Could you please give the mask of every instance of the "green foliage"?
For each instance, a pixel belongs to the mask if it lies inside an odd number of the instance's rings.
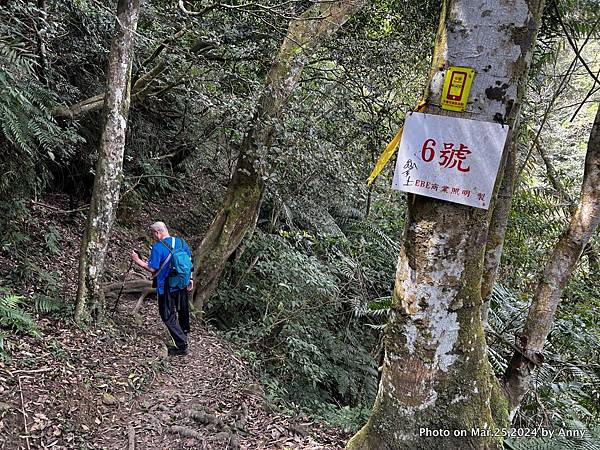
[[[377,389],[376,353],[388,310],[403,223],[403,196],[388,192],[389,167],[371,190],[363,183],[379,153],[401,125],[405,112],[417,103],[425,83],[441,1],[378,0],[370,3],[308,61],[299,85],[284,114],[274,120],[275,136],[268,155],[260,154],[256,164],[268,185],[258,231],[229,268],[216,300],[208,304],[208,317],[245,348],[243,356],[252,361],[274,403],[293,409],[297,406],[351,430],[363,424]],[[174,13],[173,2],[150,0],[141,11],[133,71],[134,82],[163,60],[165,69],[132,104],[128,128],[124,191],[128,204],[121,206],[120,219],[134,220],[145,199],[181,190],[180,179],[191,176],[202,189],[194,206],[211,211],[222,196],[269,70],[290,18],[306,7],[307,3],[268,1],[215,9],[198,18]],[[69,105],[103,92],[106,58],[114,23],[113,5],[83,1],[51,3],[48,21],[32,2],[12,2],[0,10],[0,165],[0,232],[3,236],[2,251],[10,256],[33,244],[54,256],[62,251],[58,229],[48,226],[39,242],[33,242],[19,214],[27,209],[30,200],[52,188],[85,198],[90,192],[101,113],[57,121],[51,115],[57,103]],[[527,399],[519,423],[567,426],[576,419],[590,426],[598,413],[597,352],[598,273],[591,267],[580,266],[566,292],[569,308],[561,312],[547,355],[548,364],[537,378],[535,396]],[[569,206],[545,180],[545,171],[535,153],[527,162],[514,201],[500,276],[516,292],[530,292],[542,261],[570,217]],[[543,49],[537,53],[524,118],[530,140],[556,87],[558,69],[565,63],[563,34],[549,2],[542,31]],[[579,162],[577,158],[587,129],[580,123],[565,126],[572,111],[566,108],[548,120],[553,134],[542,136],[569,195],[577,192]],[[16,283],[37,287],[29,306],[38,313],[62,313],[60,274],[19,254],[8,276]],[[496,286],[491,326],[505,341],[519,331],[528,300]],[[557,5],[574,38],[584,38],[597,18],[597,1],[560,0]],[[28,329],[22,298],[12,297],[7,330]],[[502,373],[511,350],[499,339],[490,346],[490,359],[497,373]],[[576,104],[592,85],[574,76],[562,98]],[[43,30],[51,63],[43,68],[35,27]],[[162,42],[167,43],[156,59],[149,61]],[[527,153],[530,142],[521,144],[521,154]],[[169,39],[185,27],[185,33],[177,39]]]
[[[29,66],[19,60],[17,53],[5,46],[0,48],[0,58],[5,58],[5,62],[12,63],[13,67],[9,68],[4,64],[4,71],[0,73],[0,87],[2,94],[0,98],[0,116],[2,120],[1,128],[5,138],[12,144],[27,158],[33,158],[39,147],[51,161],[56,158],[51,148],[60,140],[61,130],[49,114],[49,110],[52,106],[52,98],[50,93],[34,82],[22,84],[13,72]]]
[[[523,181],[523,187],[515,192],[513,199],[513,207],[510,213],[505,247],[503,255],[502,279],[512,286],[529,289],[536,281],[541,261],[545,260],[549,251],[568,222],[570,215],[568,206],[553,195],[551,190],[540,187],[528,187]]]
[[[0,230],[7,240],[11,239],[11,232],[16,232],[16,224],[9,225],[25,211],[27,200],[46,186],[50,178],[50,168],[71,154],[73,144],[82,140],[71,127],[60,127],[51,115],[51,110],[56,104],[56,95],[40,81],[36,72],[37,64],[34,57],[15,31],[27,28],[24,17],[35,13],[36,9],[25,5],[12,5],[0,11],[0,164],[3,168],[3,175],[0,182]]]
[[[21,304],[24,298],[21,296],[16,295],[0,290],[0,359],[8,359],[10,354],[10,346],[9,335],[16,333],[26,333],[36,337],[40,335],[35,321],[27,312],[22,309]]]
[[[42,314],[57,314],[61,315],[65,313],[66,306],[63,302],[58,300],[54,297],[49,296],[44,294],[37,294],[33,296],[35,308],[36,311]]]
[[[536,374],[532,391],[525,398],[513,424],[518,427],[530,428],[571,429],[576,422],[583,427],[594,427],[600,412],[600,366],[597,362],[597,353],[600,346],[600,339],[594,328],[586,325],[579,314],[563,314],[556,319],[556,323],[544,353],[545,363]],[[490,336],[490,361],[498,376],[502,375],[514,350],[511,346],[505,345],[522,329],[529,302],[527,296],[519,297],[503,286],[495,285],[492,297],[492,307],[487,321],[493,332]]]
[[[517,183],[503,254],[500,280],[512,289],[495,288],[490,324],[496,333],[491,336],[490,360],[497,374],[502,374],[513,349],[505,344],[520,334],[529,303],[546,260],[570,220],[579,193],[585,149],[595,110],[584,105],[574,121],[572,116],[582,99],[591,92],[592,82],[590,78],[579,73],[575,55],[561,37],[563,30],[558,30],[558,34],[547,41],[536,57],[537,63],[532,69],[528,103],[524,109],[522,141],[519,148],[521,156],[528,156],[519,161],[521,176]],[[538,438],[507,440],[507,448],[595,448],[593,433],[598,424],[600,397],[600,367],[598,363],[598,308],[600,301],[597,279],[596,249],[598,240],[596,235],[573,272],[558,309],[554,326],[545,349],[545,363],[536,373],[533,390],[525,399],[515,421],[516,427],[548,427],[556,432],[553,440]],[[566,1],[559,4],[566,25],[592,11],[586,7],[577,12],[574,2]],[[586,429],[584,439],[557,437],[558,429]],[[597,44],[592,39],[582,51],[582,57],[590,62],[597,56]],[[536,137],[542,150],[535,147],[532,141]],[[579,32],[570,27],[573,37]]]
[[[44,239],[46,247],[49,253],[55,255],[59,253],[61,249],[60,244],[60,234],[56,227],[50,226],[47,231],[44,235]]]
[[[31,259],[24,255],[24,251],[18,250],[11,254],[12,258],[21,262],[15,265],[7,277],[13,285],[29,285],[36,286],[35,292],[30,296],[32,308],[39,314],[48,314],[53,315],[58,318],[63,318],[69,315],[74,305],[70,303],[65,303],[61,298],[61,279],[59,270],[50,270],[40,266]]]
[[[2,293],[0,296],[0,325],[4,328],[11,329],[17,332],[25,332],[36,336],[38,333],[35,322],[31,316],[19,307],[24,297],[11,294]]]
[[[328,423],[342,429],[347,433],[351,433],[356,432],[358,428],[366,423],[371,414],[371,407],[368,405],[361,407],[356,407],[344,406],[340,408],[338,405],[326,404],[320,404],[315,411],[321,417]]]
[[[255,255],[259,257],[249,274],[243,264],[235,265],[230,282],[239,289],[220,289],[218,308],[210,311],[210,316],[216,316],[233,328],[232,336],[243,340],[252,347],[260,349],[265,372],[286,385],[286,399],[310,408],[322,402],[334,402],[335,398],[354,404],[362,399],[362,384],[373,371],[369,355],[361,349],[360,338],[349,332],[356,329],[349,304],[344,304],[338,286],[344,265],[335,270],[317,257],[304,254],[303,247],[316,245],[316,237],[296,235],[289,238],[264,235],[258,231],[245,254]]]
[[[581,423],[573,422],[569,424],[569,426],[559,430],[553,430],[555,434],[551,437],[533,437],[513,438],[505,440],[505,448],[509,450],[600,450],[600,428],[586,429]],[[574,434],[578,432],[582,434]]]
[[[344,223],[342,235],[314,235],[304,231],[281,231],[276,235],[257,230],[242,255],[231,267],[229,275],[221,284],[217,300],[207,306],[208,318],[227,332],[228,336],[252,350],[246,357],[251,359],[266,386],[271,400],[283,407],[299,407],[332,423],[354,430],[363,424],[377,389],[376,361],[372,355],[377,345],[380,331],[364,325],[381,324],[381,317],[372,318],[363,313],[368,301],[389,293],[398,249],[397,241],[382,232],[372,220],[339,220]]]

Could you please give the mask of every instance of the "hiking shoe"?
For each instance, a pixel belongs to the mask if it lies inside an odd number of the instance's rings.
[[[187,354],[187,348],[183,348],[171,347],[173,348],[168,348],[168,355],[171,356],[183,356]]]

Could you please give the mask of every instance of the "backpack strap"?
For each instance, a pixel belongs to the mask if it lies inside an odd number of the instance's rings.
[[[158,275],[167,264],[170,260],[173,253],[172,254],[172,249],[162,240],[158,241],[160,242],[168,249],[169,253],[167,257],[163,262],[157,271],[152,277],[152,278],[156,278]],[[172,244],[174,250],[176,242],[176,241],[174,237],[172,237]]]

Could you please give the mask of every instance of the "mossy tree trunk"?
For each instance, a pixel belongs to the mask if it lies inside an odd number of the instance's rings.
[[[585,162],[584,175],[579,202],[568,227],[562,235],[547,262],[541,279],[538,283],[519,344],[519,351],[515,352],[510,362],[505,375],[505,389],[508,395],[511,415],[516,412],[523,397],[529,389],[534,368],[543,362],[543,349],[548,335],[553,325],[555,312],[566,285],[580,256],[600,222],[600,107],[596,114],[589,140]]]
[[[122,170],[126,129],[130,97],[131,62],[133,55],[133,38],[137,25],[139,14],[139,0],[118,0],[115,33],[109,53],[107,73],[107,92],[103,113],[103,127],[92,195],[85,233],[82,242],[79,264],[79,275],[75,314],[76,321],[81,323],[91,318],[95,321],[101,319],[104,308],[104,298],[100,283],[103,273],[105,256],[111,231],[116,214],[122,178]]]
[[[507,403],[488,361],[481,317],[481,281],[490,215],[488,211],[409,194],[405,232],[397,269],[392,305],[385,338],[385,354],[378,394],[368,423],[350,441],[347,447],[352,450],[419,449],[498,449],[503,446],[499,438],[487,435],[484,430],[506,425],[508,418]],[[443,5],[427,94],[428,113],[449,115],[490,122],[501,122],[514,127],[525,84],[541,13],[542,1],[446,0]],[[450,113],[439,109],[441,89],[447,66],[471,66],[476,72],[471,91],[468,113]],[[450,436],[431,437],[437,430]],[[505,153],[512,138],[510,133]]]
[[[490,305],[490,299],[500,264],[511,205],[515,185],[517,169],[516,165],[517,161],[517,133],[512,133],[510,141],[507,146],[507,150],[506,160],[504,164],[504,169],[495,202],[492,207],[492,214],[488,231],[484,260],[481,291],[481,295],[483,300],[482,313],[482,320],[484,325],[486,324]]]
[[[345,0],[315,3],[298,18],[291,21],[285,38],[267,76],[263,92],[259,100],[255,114],[242,142],[237,164],[224,201],[194,255],[194,264],[196,271],[194,277],[195,291],[193,296],[195,306],[201,310],[204,304],[214,291],[226,262],[229,257],[238,247],[244,237],[253,230],[258,216],[265,186],[263,179],[269,169],[261,165],[262,156],[269,151],[275,137],[275,128],[284,113],[285,108],[298,83],[303,69],[310,57],[323,42],[340,28],[363,3],[363,0]]]

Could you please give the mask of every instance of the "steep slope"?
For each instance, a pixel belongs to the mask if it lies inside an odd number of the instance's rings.
[[[210,449],[261,449],[292,448],[297,449],[342,448],[346,437],[336,430],[329,430],[305,418],[294,418],[272,409],[251,367],[237,355],[241,352],[210,328],[194,322],[190,338],[190,351],[187,356],[172,358],[166,356],[166,331],[159,317],[155,299],[147,298],[137,318],[131,315],[138,295],[123,295],[116,311],[109,312],[107,323],[97,328],[83,330],[75,327],[65,310],[52,316],[37,314],[39,337],[23,334],[9,335],[7,341],[11,346],[11,359],[0,364],[0,448],[13,449],[47,448]],[[5,250],[0,256],[0,280],[31,304],[31,295],[44,293],[61,297],[68,310],[73,300],[79,238],[84,218],[80,212],[64,214],[68,207],[65,197],[53,196],[34,206],[31,217],[21,229],[28,237],[26,259],[14,258],[15,253]],[[127,215],[127,228],[117,228],[110,251],[107,280],[121,281],[128,264],[127,256],[131,248],[147,244],[144,237],[146,223],[163,218],[166,210],[147,204],[142,211]],[[207,224],[187,213],[173,219],[184,234],[188,227],[201,228]]]

